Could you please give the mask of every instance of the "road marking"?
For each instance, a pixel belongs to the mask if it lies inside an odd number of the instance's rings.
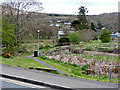
[[[34,88],[47,88],[43,86],[40,86],[36,85],[23,82],[22,82],[15,80],[5,78],[1,78],[0,76],[0,80],[3,81],[15,84],[27,87]]]

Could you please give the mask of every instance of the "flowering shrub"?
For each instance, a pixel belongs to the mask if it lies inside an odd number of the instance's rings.
[[[8,58],[12,55],[9,53],[7,53],[7,49],[6,51],[2,53],[2,56],[6,58]]]

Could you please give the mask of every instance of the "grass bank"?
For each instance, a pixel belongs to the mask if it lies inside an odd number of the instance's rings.
[[[13,66],[21,67],[25,68],[34,67],[47,68],[37,62],[31,59],[26,57],[22,57],[10,58],[3,58],[1,55],[2,59],[0,63],[3,64],[5,64]]]
[[[91,75],[87,75],[83,74],[85,71],[86,70],[81,70],[83,69],[79,66],[75,64],[65,63],[61,61],[56,61],[52,59],[47,58],[47,57],[40,56],[38,57],[37,58],[37,59],[42,61],[54,67],[55,68],[67,73],[71,74],[71,77],[78,77],[79,78],[92,80],[104,82],[109,82],[109,77],[105,76],[107,75],[102,75],[100,80],[98,76]],[[112,79],[113,84],[114,83],[118,83],[118,78],[114,78],[116,79]],[[66,74],[65,76],[67,76]]]

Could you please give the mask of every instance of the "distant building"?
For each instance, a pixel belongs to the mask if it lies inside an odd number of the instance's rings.
[[[120,37],[120,33],[118,32],[114,33],[116,34],[109,34],[113,37]]]
[[[71,23],[64,23],[64,25],[69,25],[70,27]]]
[[[61,28],[58,32],[58,38],[65,37],[66,37],[66,36],[63,30]],[[66,32],[69,34],[75,32],[72,30]]]
[[[102,30],[107,29],[104,27],[102,27]]]

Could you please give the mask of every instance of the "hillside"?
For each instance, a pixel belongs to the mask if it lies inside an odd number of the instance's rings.
[[[111,31],[117,31],[118,29],[118,13],[116,12],[112,13],[105,13],[98,15],[87,15],[87,16],[89,23],[92,22],[97,26],[97,21],[99,20],[101,23],[103,27],[105,27]],[[60,14],[44,13],[43,15],[42,13],[42,17],[44,17],[44,20],[41,21],[48,22],[54,21],[54,24],[56,22],[57,24],[57,21],[61,21],[61,23],[70,23],[77,18],[76,15],[72,15]],[[9,8],[5,6],[4,5],[2,11],[3,15],[6,14],[10,14]],[[34,12],[31,16],[37,19],[39,18],[37,17],[41,17],[41,15],[41,14]],[[25,13],[21,11],[20,12],[21,15],[25,15]],[[11,9],[14,11],[15,11],[17,10],[15,9]],[[17,12],[13,13],[15,15],[17,14],[15,13]]]
[[[95,15],[89,15],[88,18],[89,20],[97,25],[97,20],[101,20],[99,21],[101,22],[103,26],[112,31],[114,31],[118,30],[118,13],[103,13],[105,14]]]
[[[105,13],[98,15],[87,15],[88,21],[91,22],[93,22],[97,27],[97,21],[99,20],[101,23],[103,27],[105,27],[111,31],[115,31],[118,30],[118,13],[116,12],[112,13]],[[72,22],[75,18],[76,20],[76,16],[75,15],[71,15],[57,14],[46,14],[51,17],[55,17],[57,19],[62,19],[63,21],[63,18],[65,22]]]

